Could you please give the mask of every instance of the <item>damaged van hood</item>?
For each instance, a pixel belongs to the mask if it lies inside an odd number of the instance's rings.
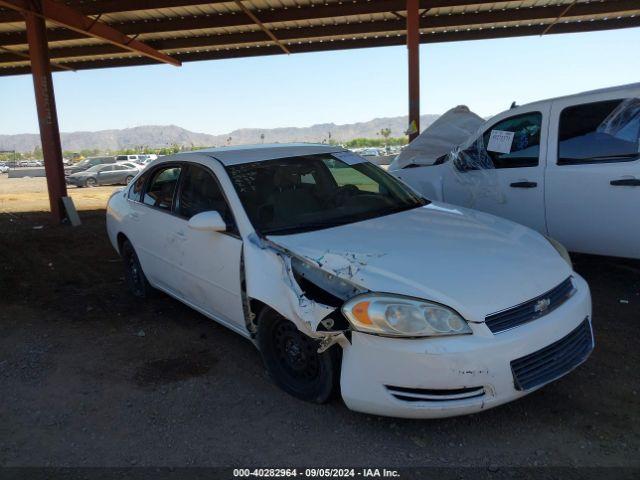
[[[555,287],[571,275],[572,270],[543,236],[524,226],[487,214],[442,203],[431,203],[425,206],[399,213],[332,228],[284,236],[268,236],[270,241],[308,260],[322,269],[370,291],[392,293],[420,298],[444,304],[456,310],[470,321],[482,322],[487,315],[519,304],[542,294]]]

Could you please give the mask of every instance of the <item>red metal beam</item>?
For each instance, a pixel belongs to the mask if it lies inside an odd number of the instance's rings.
[[[473,13],[434,16],[430,14],[421,18],[421,28],[451,27],[477,24],[558,18],[566,6],[552,6],[485,11]],[[215,15],[165,19],[140,22],[128,22],[111,25],[123,33],[131,35],[154,32],[176,32],[182,30],[193,30],[222,27],[251,25],[251,19],[242,15],[234,14]],[[335,16],[385,12],[387,7],[398,6],[396,0],[392,0],[389,4],[385,1],[349,4],[343,4],[342,11],[334,6],[320,6],[313,8],[281,9],[259,13],[261,21],[265,23],[279,22]],[[638,0],[609,0],[605,2],[596,2],[575,4],[568,16],[586,16],[602,14],[619,15],[623,13],[638,10]],[[78,33],[62,29],[55,29],[48,32],[49,42],[61,41],[82,38]],[[6,34],[0,34],[0,45],[15,45],[26,44],[26,37],[23,32],[11,32]],[[296,29],[275,28],[272,24],[270,28],[279,39],[286,38],[287,33]],[[401,31],[406,28],[403,20],[388,20],[390,26],[394,22],[402,21]],[[406,8],[406,0],[401,0],[400,11]],[[156,44],[149,40],[148,45]],[[439,0],[433,3],[444,3]],[[360,22],[350,22],[351,25]],[[378,21],[370,24],[382,23]]]
[[[39,0],[32,0],[34,10],[25,14],[26,27],[29,40],[29,49],[40,133],[51,212],[55,220],[59,222],[65,217],[61,199],[67,195],[57,114],[48,51],[48,47],[46,35],[46,25],[40,12]]]
[[[12,9],[27,15],[35,15],[61,26],[81,34],[105,41],[122,48],[153,59],[157,61],[170,64],[176,66],[180,66],[180,61],[156,50],[141,42],[129,37],[112,27],[96,19],[90,18],[63,4],[50,0],[39,0],[40,11],[35,11],[33,7],[28,0],[0,0],[0,6]]]
[[[437,43],[531,36],[539,36],[544,25],[537,23],[530,26],[513,26],[502,28],[467,29],[456,31],[421,33],[420,43]],[[290,42],[288,46],[292,54],[323,51],[341,50],[406,45],[406,35],[392,35],[381,35],[376,38],[343,39],[327,40],[323,42],[312,41]],[[244,48],[233,48],[174,54],[174,56],[184,62],[216,60],[272,55],[278,54],[282,51],[274,45],[267,46],[248,46]],[[584,22],[559,23],[550,31],[548,35],[587,32],[640,27],[640,16]],[[156,63],[147,58],[130,57],[102,60],[90,59],[71,63],[77,70],[146,65]],[[0,66],[0,76],[30,74],[29,66],[20,66],[4,67]]]
[[[290,54],[290,52],[287,48],[274,34],[270,29],[266,27],[254,13],[248,8],[244,4],[242,0],[235,0],[236,5],[257,25],[265,32],[267,36],[287,54]]]
[[[406,10],[407,12],[406,23],[407,33],[408,65],[408,83],[409,105],[409,115],[408,113],[409,126],[408,133],[410,142],[420,134],[420,101],[419,78],[420,69],[419,62],[420,24],[419,0],[407,0]]]
[[[203,0],[155,0],[151,1],[147,0],[97,0],[88,2],[68,1],[63,2],[85,15],[98,15],[110,13],[118,13],[134,11],[191,6],[221,3],[226,3],[231,0],[209,0],[208,2]],[[23,17],[19,14],[12,11],[0,12],[0,23],[23,22]]]

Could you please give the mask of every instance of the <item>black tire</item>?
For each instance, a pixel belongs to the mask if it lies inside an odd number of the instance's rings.
[[[147,298],[152,294],[153,290],[146,277],[143,271],[137,255],[132,245],[128,240],[124,240],[121,246],[121,254],[124,262],[125,272],[125,279],[128,287],[133,295],[139,298]]]
[[[339,378],[339,347],[335,345],[321,354],[317,352],[319,345],[318,341],[309,337],[300,331],[294,324],[271,309],[265,308],[259,316],[256,340],[266,368],[273,381],[282,389],[293,396],[305,401],[321,404],[330,400],[337,386]]]
[[[88,187],[94,187],[98,184],[96,179],[92,177],[90,177],[85,180],[85,186]]]
[[[127,176],[125,179],[125,185],[127,185],[133,180],[134,176]]]

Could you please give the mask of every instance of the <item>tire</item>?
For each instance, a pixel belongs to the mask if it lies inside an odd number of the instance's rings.
[[[93,187],[97,186],[97,181],[95,178],[91,177],[90,177],[85,180],[85,186],[88,187]]]
[[[134,177],[132,176],[127,176],[125,179],[125,185],[128,185]]]
[[[131,243],[127,239],[122,243],[121,250],[121,254],[124,262],[125,272],[125,279],[130,292],[135,296],[139,298],[147,298],[152,294],[153,290],[146,277],[143,271],[137,255]]]
[[[264,308],[261,313],[258,321],[257,344],[267,370],[274,383],[286,392],[295,397],[305,401],[321,404],[330,400],[337,386],[339,377],[339,347],[334,346],[319,355],[317,351],[319,345],[317,340],[312,339],[303,333],[291,322],[269,308]]]

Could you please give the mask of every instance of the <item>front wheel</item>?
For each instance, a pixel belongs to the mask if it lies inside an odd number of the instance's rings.
[[[327,402],[331,398],[339,380],[339,347],[335,346],[318,354],[319,342],[302,333],[293,323],[272,310],[265,308],[260,314],[256,340],[266,368],[273,381],[282,389],[293,396],[302,400],[320,404]]]

